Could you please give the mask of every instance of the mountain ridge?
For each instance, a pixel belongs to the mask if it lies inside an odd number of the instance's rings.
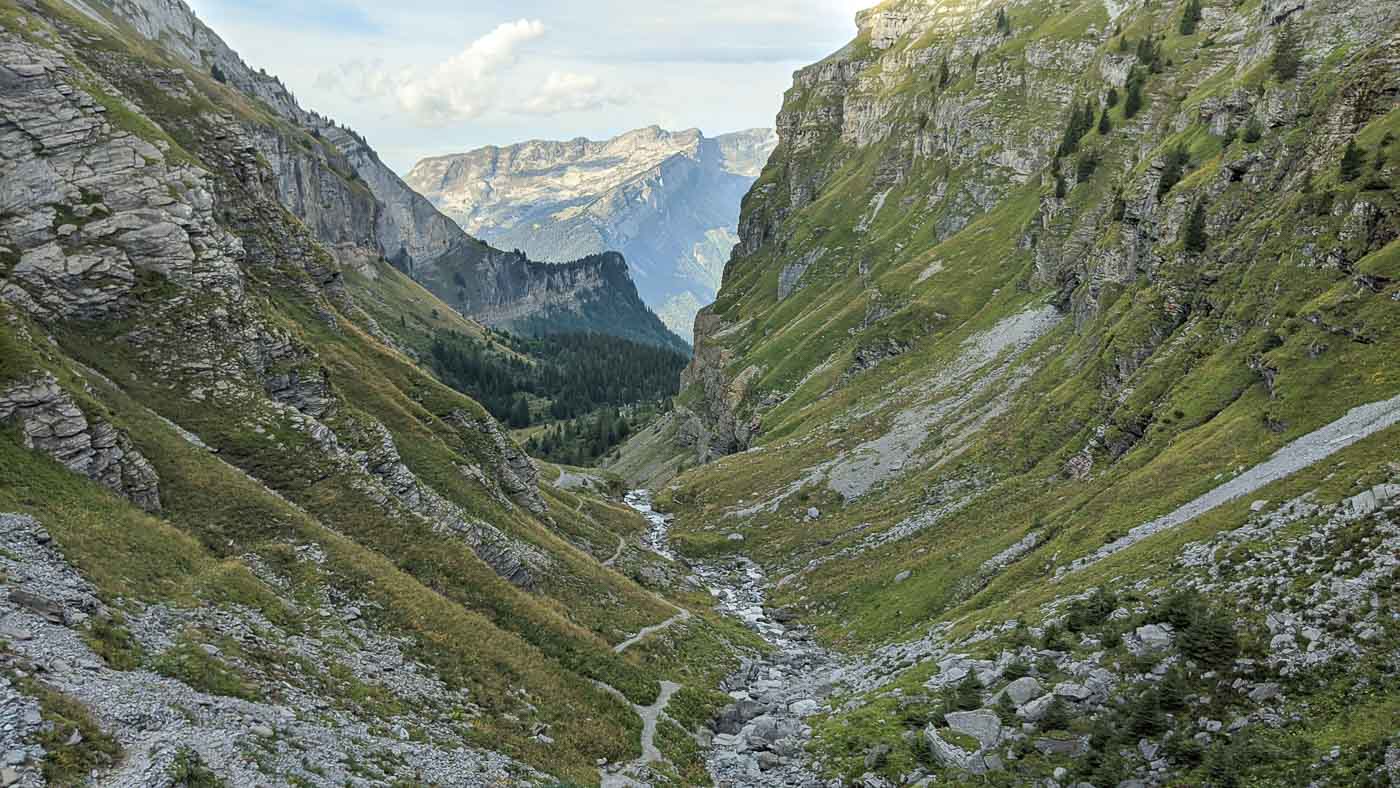
[[[820,641],[857,655],[886,678],[823,707],[810,750],[827,777],[865,786],[917,782],[1066,785],[1384,784],[1398,778],[1400,743],[1379,721],[1393,715],[1390,653],[1400,635],[1388,610],[1395,567],[1379,555],[1396,539],[1395,369],[1400,152],[1400,17],[1394,4],[1375,2],[1149,3],[893,2],[860,13],[858,37],[834,54],[796,73],[776,125],[782,140],[746,201],[719,297],[697,317],[695,352],[674,415],[633,440],[611,468],[655,488],[681,555],[751,559],[774,582],[772,603],[817,626]],[[753,763],[741,744],[718,762],[740,775]]]
[[[431,157],[416,163],[404,179],[465,229],[503,247],[521,249],[534,257],[560,262],[613,249],[627,257],[644,299],[655,307],[672,329],[688,337],[696,308],[711,300],[719,285],[720,268],[734,242],[740,198],[760,169],[775,140],[770,130],[754,129],[708,138],[696,128],[673,133],[652,125],[600,141],[577,138],[566,141],[534,140],[507,146],[488,146],[461,154]]]
[[[423,283],[438,296],[468,316],[507,330],[549,330],[554,321],[622,332],[625,337],[680,349],[685,346],[628,292],[636,284],[603,271],[601,258],[583,263],[599,266],[588,287],[571,299],[564,295],[565,276],[545,264],[492,247],[466,234],[386,166],[364,137],[301,105],[277,78],[251,68],[188,9],[174,0],[120,0],[114,6],[127,20],[135,20],[138,31],[240,90],[313,137],[317,145],[288,140],[276,134],[254,134],[260,153],[277,164],[277,187],[284,203],[312,226],[329,247],[353,260],[372,261],[380,255]],[[555,294],[549,301],[533,298],[538,313],[523,319],[536,290]],[[521,317],[518,322],[502,321],[495,316],[507,313]],[[362,194],[366,187],[377,205],[366,205]],[[457,278],[468,282],[469,288],[456,284]],[[330,169],[324,178],[314,173]]]

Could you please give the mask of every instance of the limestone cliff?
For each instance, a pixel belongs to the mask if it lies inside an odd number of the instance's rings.
[[[1399,391],[1400,293],[1400,5],[1374,0],[1220,3],[892,0],[860,14],[854,41],[796,75],[776,121],[780,143],[746,200],[719,298],[696,319],[696,350],[664,452],[657,431],[637,439],[653,466],[681,472],[658,499],[692,554],[750,557],[772,578],[776,598],[888,677],[838,694],[813,743],[828,776],[853,784],[1197,785],[1389,782],[1400,764],[1400,741],[1372,730],[1334,741],[1329,727],[1385,711],[1397,634],[1386,606],[1396,562],[1348,545],[1395,543]],[[772,763],[758,735],[739,731],[734,773]],[[654,482],[649,466],[625,453],[617,468]],[[1380,694],[1342,688],[1380,681]]]
[[[482,278],[472,305],[514,324],[574,314],[579,300],[602,304],[615,324],[642,305],[616,256],[551,268],[488,249],[430,209],[403,219],[378,197],[373,155],[348,133],[299,108],[275,79],[248,68],[178,0],[0,2],[0,635],[2,783],[167,786],[189,783],[342,785],[354,781],[490,785],[593,780],[598,760],[622,761],[636,744],[627,703],[652,702],[661,677],[618,656],[611,645],[671,613],[670,607],[590,553],[617,550],[612,504],[546,489],[536,465],[478,403],[439,382],[396,345],[391,332],[409,319],[491,340],[384,258],[386,236],[398,232],[401,266]]]
[[[405,180],[467,231],[499,247],[518,249],[539,260],[568,261],[610,250],[622,253],[629,263],[643,298],[659,312],[671,329],[688,338],[697,308],[712,301],[719,286],[723,265],[735,243],[740,200],[758,174],[777,140],[771,130],[751,130],[708,138],[696,130],[670,132],[652,126],[599,142],[581,139],[564,142],[535,141],[426,159],[416,164]]]
[[[412,276],[466,315],[501,329],[539,331],[594,330],[679,348],[684,347],[636,297],[634,282],[604,269],[605,260],[577,255],[575,267],[594,267],[586,289],[570,295],[566,288],[578,276],[493,248],[465,233],[385,165],[363,137],[310,110],[304,109],[276,77],[251,68],[178,0],[117,0],[111,8],[144,36],[167,47],[170,52],[244,94],[289,126],[246,121],[235,130],[246,155],[262,157],[273,169],[269,184],[285,207],[305,223],[342,263],[369,272],[381,256]],[[527,293],[550,290],[550,299],[525,298]],[[165,79],[188,83],[188,79],[172,72]],[[597,306],[599,300],[609,303],[606,311]],[[599,294],[598,286],[617,291]]]

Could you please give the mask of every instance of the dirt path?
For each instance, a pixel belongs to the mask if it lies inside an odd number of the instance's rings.
[[[643,706],[629,702],[623,694],[614,688],[601,682],[594,682],[597,686],[630,706],[644,723],[641,738],[642,755],[638,760],[606,771],[601,775],[601,785],[605,788],[629,788],[650,785],[640,779],[636,771],[650,764],[666,760],[655,743],[657,727],[673,695],[683,687],[679,683],[663,681],[657,700],[649,706]]]
[[[620,558],[626,547],[627,543],[625,537],[619,537],[618,545],[615,553],[602,564],[605,567],[614,567],[617,561]]]
[[[1368,437],[1400,422],[1400,395],[1391,399],[1356,407],[1338,420],[1300,438],[1278,450],[1271,458],[1168,514],[1131,530],[1128,535],[1100,548],[1094,554],[1077,560],[1063,574],[1078,571],[1157,534],[1173,529],[1226,504],[1244,497],[1270,484],[1311,466]]]
[[[673,606],[678,611],[676,615],[659,624],[643,628],[637,634],[613,648],[614,653],[621,654],[627,649],[635,645],[650,635],[664,630],[679,623],[689,621],[693,615],[688,610]]]

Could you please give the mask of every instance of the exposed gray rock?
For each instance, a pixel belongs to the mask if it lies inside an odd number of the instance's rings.
[[[625,133],[608,141],[531,142],[421,160],[404,179],[468,232],[502,249],[521,249],[535,259],[562,263],[610,250],[621,252],[636,272],[641,294],[675,333],[689,339],[699,306],[713,301],[724,265],[735,242],[740,201],[778,141],[771,130],[753,130],[708,139],[698,131],[669,132],[653,127]]]
[[[964,771],[977,776],[997,769],[998,765],[996,761],[985,756],[980,752],[970,752],[944,740],[934,726],[930,725],[925,729],[924,734],[931,755],[934,761],[943,766]]]
[[[514,500],[535,514],[544,514],[548,507],[538,491],[539,473],[532,460],[507,437],[495,420],[488,416],[473,419],[461,411],[452,413],[452,420],[461,427],[472,429],[486,437],[488,442],[487,451],[493,464],[493,477],[498,480],[504,492]]]
[[[0,422],[13,420],[19,424],[25,446],[48,455],[74,472],[99,483],[145,510],[155,512],[161,509],[158,475],[151,464],[135,447],[128,436],[103,420],[89,418],[52,375],[46,374],[27,383],[15,385],[0,393]]]
[[[947,726],[951,729],[976,738],[984,750],[994,748],[1001,742],[1002,730],[999,716],[989,708],[975,711],[963,712],[951,712],[945,715]]]
[[[1018,707],[1023,706],[1036,698],[1041,697],[1044,693],[1044,689],[1040,682],[1033,677],[1025,676],[1010,683],[1003,691],[1013,704]]]

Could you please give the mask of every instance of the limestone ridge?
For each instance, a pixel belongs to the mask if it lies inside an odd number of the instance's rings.
[[[1231,148],[1207,168],[1211,182],[1204,191],[1163,193],[1183,176],[1171,169],[1166,143],[1173,134],[1196,128],[1235,141],[1252,121],[1283,132],[1306,120],[1301,86],[1267,83],[1197,97],[1169,111],[1159,103],[1129,119],[1120,117],[1133,73],[1155,73],[1169,56],[1158,54],[1155,66],[1126,50],[1136,33],[1113,34],[1145,14],[1117,4],[1077,41],[1031,43],[1015,58],[994,58],[1005,37],[982,31],[993,4],[982,2],[907,2],[888,4],[859,14],[860,35],[852,45],[797,73],[777,122],[780,143],[745,205],[735,249],[719,304],[701,313],[695,334],[696,356],[687,378],[719,454],[748,447],[764,397],[771,403],[791,392],[752,385],[774,370],[742,363],[755,343],[738,324],[785,303],[794,294],[813,286],[828,296],[859,277],[868,316],[853,331],[856,359],[906,345],[875,338],[904,318],[929,327],[905,293],[895,297],[901,308],[889,307],[891,288],[871,276],[871,266],[915,266],[921,248],[875,229],[902,214],[918,217],[901,231],[928,244],[946,240],[1015,197],[1056,182],[1069,194],[1045,193],[1028,225],[1008,230],[1035,261],[1028,285],[1057,288],[1056,302],[1083,328],[1103,313],[1105,301],[1135,284],[1154,282],[1184,256],[1166,248],[1182,241],[1187,216],[1203,194],[1210,204],[1233,183],[1244,183],[1254,196],[1279,184],[1300,184],[1315,173],[1267,169],[1263,150]],[[1220,13],[1212,22],[1211,51],[1192,58],[1193,84],[1266,71],[1278,29],[1301,9],[1268,3],[1257,15]],[[1317,156],[1393,105],[1394,58],[1379,56],[1347,63],[1348,88],[1332,99],[1320,138],[1289,148]],[[1309,52],[1323,52],[1328,35],[1342,36],[1364,48],[1395,42],[1391,7],[1371,2],[1352,7],[1318,2],[1299,18]],[[1111,127],[1064,160],[1055,155],[1066,111],[1087,95],[1095,120],[1108,111]],[[843,227],[826,196],[838,174],[849,174],[860,156],[869,159],[859,195],[841,194],[860,208]],[[1373,203],[1362,197],[1345,237],[1368,236],[1367,248],[1338,253],[1351,260],[1385,239]],[[1242,209],[1237,198],[1226,216],[1206,215],[1210,234],[1227,236]],[[945,267],[932,256],[921,264],[915,284],[922,285]],[[1074,190],[1096,177],[1117,179],[1115,188]],[[1186,298],[1199,283],[1172,282],[1172,298]],[[1190,306],[1183,304],[1171,314],[1177,326],[1190,321]],[[888,86],[913,82],[928,86],[898,93]],[[778,298],[768,295],[765,277],[776,277]],[[928,183],[928,195],[909,194],[916,183]],[[945,167],[946,173],[929,179],[928,167]],[[1125,376],[1145,360],[1125,361]],[[1104,106],[1111,89],[1116,105]]]
[[[609,140],[532,141],[503,147],[487,147],[462,154],[429,158],[417,163],[406,177],[407,182],[470,233],[498,247],[518,249],[539,260],[566,261],[611,250],[625,255],[644,300],[655,307],[670,328],[689,339],[697,308],[712,301],[720,283],[723,264],[735,242],[740,203],[778,140],[771,130],[755,129],[709,138],[697,130],[671,132],[651,127],[625,133]]]
[[[567,324],[567,330],[596,330],[654,344],[683,347],[638,300],[632,280],[608,275],[604,259],[579,255],[575,266],[599,269],[590,276],[561,271],[518,254],[497,250],[466,234],[387,167],[363,137],[303,107],[277,78],[251,68],[179,0],[116,0],[110,8],[141,34],[249,96],[273,114],[313,137],[315,145],[300,136],[288,136],[268,124],[245,124],[241,135],[249,148],[271,165],[278,199],[345,263],[366,269],[369,262],[382,256],[408,273],[461,312],[496,328],[532,332],[560,330],[555,323]]]

